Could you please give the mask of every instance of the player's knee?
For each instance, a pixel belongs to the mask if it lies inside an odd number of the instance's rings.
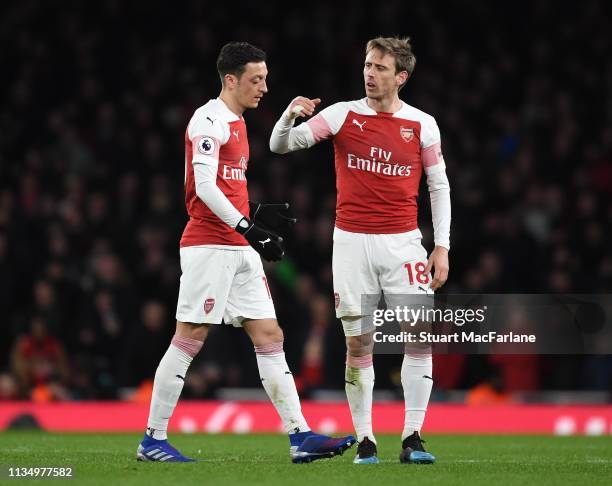
[[[282,330],[276,320],[251,320],[253,321],[244,322],[243,326],[250,337],[255,346],[260,346],[275,343],[282,343],[284,340],[284,335]]]
[[[263,340],[265,344],[270,343],[276,343],[284,341],[284,336],[283,332],[281,328],[276,320],[275,320],[269,324],[262,326],[260,331],[258,333],[259,340]]]
[[[366,334],[355,336],[347,336],[346,341],[347,351],[349,356],[363,356],[372,354],[373,348],[373,340],[372,333],[366,333]]]
[[[406,335],[412,337],[412,339],[406,340],[404,347],[404,354],[409,356],[414,355],[418,357],[422,357],[427,355],[431,356],[431,344],[426,341],[422,343],[419,339],[419,336],[432,333],[432,326],[431,322],[419,321],[418,322],[409,324],[404,322],[400,326],[402,332]]]
[[[278,324],[277,323],[276,328],[272,329],[267,333],[266,337],[269,342],[283,342],[284,340],[284,334],[282,330]]]
[[[203,343],[206,339],[209,331],[210,326],[207,324],[199,324],[189,323],[177,321],[175,335],[177,336],[195,340],[199,341]]]

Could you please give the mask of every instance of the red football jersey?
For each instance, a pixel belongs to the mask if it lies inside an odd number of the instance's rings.
[[[417,198],[421,174],[435,166],[437,171],[444,167],[441,151],[439,130],[433,117],[404,103],[397,113],[377,113],[363,100],[338,103],[325,109],[306,123],[310,130],[313,144],[327,138],[333,138],[337,189],[336,226],[346,231],[375,234],[390,234],[406,232],[417,228]]]
[[[180,246],[215,245],[248,246],[246,239],[218,217],[201,201],[196,192],[196,184],[193,163],[200,161],[208,163],[218,163],[216,182],[217,186],[237,210],[244,216],[248,217],[249,213],[248,195],[246,175],[249,157],[249,148],[246,125],[244,119],[231,112],[220,99],[216,99],[197,109],[188,126],[185,136],[185,199],[189,220],[182,235]]]

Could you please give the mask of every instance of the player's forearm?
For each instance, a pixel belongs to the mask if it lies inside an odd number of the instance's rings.
[[[199,164],[194,164],[194,169],[196,194],[209,209],[220,219],[233,229],[235,229],[239,221],[244,217],[226,197],[216,184],[216,168]]]
[[[450,186],[445,171],[441,171],[427,175],[427,181],[430,195],[432,218],[435,245],[450,249],[451,202],[450,199]]]
[[[308,127],[304,124],[294,128],[295,119],[288,117],[285,112],[275,125],[271,135],[269,147],[271,151],[278,154],[283,154],[294,151],[307,148],[313,144],[309,143],[308,134]]]

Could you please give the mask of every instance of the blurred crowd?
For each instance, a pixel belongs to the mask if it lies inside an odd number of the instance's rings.
[[[331,251],[335,198],[332,146],[328,143],[283,158],[270,153],[267,146],[273,124],[291,99],[299,94],[322,98],[322,106],[363,96],[362,69],[365,41],[380,34],[411,35],[417,58],[415,74],[401,93],[403,100],[437,117],[451,188],[453,215],[448,292],[569,292],[608,293],[612,291],[612,79],[610,6],[603,1],[587,0],[577,9],[563,9],[553,2],[381,2],[371,11],[349,2],[309,1],[308,9],[272,2],[221,7],[210,2],[127,2],[108,0],[92,3],[23,0],[0,5],[0,57],[4,73],[0,80],[0,260],[0,400],[22,398],[37,400],[145,397],[157,365],[172,336],[179,276],[178,243],[186,218],[183,195],[185,129],[192,112],[220,91],[214,60],[221,46],[229,40],[246,40],[268,51],[269,92],[258,109],[246,113],[251,153],[248,175],[251,200],[289,201],[300,222],[287,240],[287,259],[267,268],[288,358],[301,391],[344,387],[344,338],[332,306]],[[609,356],[535,357],[437,356],[434,367],[438,390],[488,387],[502,395],[517,390],[560,389],[612,389],[612,363]],[[187,397],[213,397],[220,387],[259,386],[254,353],[242,331],[224,326],[215,330],[191,369],[184,392]],[[399,389],[400,356],[377,356],[377,387]],[[426,186],[422,186],[420,220],[426,248],[432,249],[431,222]]]

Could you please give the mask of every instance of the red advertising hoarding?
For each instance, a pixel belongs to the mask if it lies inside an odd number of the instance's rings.
[[[612,406],[510,405],[488,406],[474,406],[443,404],[432,404],[428,411],[424,428],[424,433],[458,433],[592,435],[607,435],[612,433]],[[0,430],[5,430],[18,416],[31,415],[46,431],[114,432],[144,431],[149,406],[123,402],[70,402],[39,404],[27,402],[0,402]],[[170,423],[170,431],[221,433],[261,433],[282,431],[281,423],[272,405],[265,402],[184,401],[179,404]],[[333,403],[305,401],[302,405],[304,414],[312,428],[325,433],[348,432],[353,430],[348,406],[342,402]],[[375,430],[380,433],[400,433],[403,425],[404,406],[402,402],[382,402],[374,405],[373,420]]]

